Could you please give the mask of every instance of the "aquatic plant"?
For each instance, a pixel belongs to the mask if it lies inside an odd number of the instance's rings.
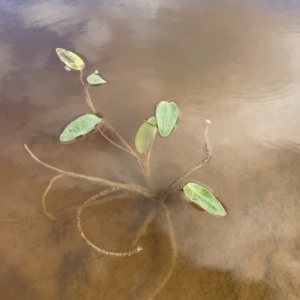
[[[81,222],[81,216],[82,210],[96,200],[101,199],[101,203],[112,199],[111,194],[117,192],[124,192],[150,200],[155,200],[161,208],[164,214],[168,227],[172,249],[172,256],[171,265],[166,275],[152,295],[153,299],[158,294],[168,281],[176,264],[177,250],[173,228],[168,207],[166,206],[165,201],[170,191],[172,191],[178,182],[193,172],[199,169],[208,163],[211,157],[211,150],[208,137],[208,132],[210,121],[206,120],[205,138],[206,156],[199,164],[177,177],[172,181],[161,191],[155,194],[155,188],[152,179],[150,164],[151,151],[157,131],[164,138],[168,137],[174,129],[179,113],[178,105],[174,102],[160,101],[156,107],[155,115],[147,119],[140,127],[137,132],[135,139],[136,152],[115,129],[96,111],[89,92],[89,85],[96,85],[108,83],[100,76],[98,70],[87,77],[85,82],[83,78],[83,71],[85,64],[79,56],[72,52],[61,48],[57,48],[56,52],[61,61],[65,64],[68,70],[72,69],[80,72],[80,80],[84,89],[86,101],[92,112],[83,115],[70,122],[64,129],[59,138],[61,142],[68,142],[73,141],[79,137],[97,129],[110,143],[134,157],[138,163],[147,184],[147,188],[131,182],[125,183],[114,182],[103,178],[90,176],[63,170],[42,161],[32,153],[32,152],[25,143],[25,148],[33,159],[47,168],[60,173],[51,180],[42,197],[42,208],[45,215],[50,219],[54,221],[58,219],[46,209],[46,197],[55,181],[65,176],[82,179],[108,188],[91,197],[82,204],[77,212],[77,224],[79,232],[88,245],[101,254],[119,257],[124,257],[136,254],[142,250],[142,246],[137,246],[133,249],[127,252],[113,252],[107,251],[95,245],[87,238],[82,229]],[[189,182],[183,187],[182,191],[188,200],[199,206],[211,214],[218,216],[226,216],[226,211],[222,205],[211,192],[210,190],[194,182]],[[136,245],[149,226],[155,215],[155,209],[151,210],[137,234],[135,241]],[[115,142],[104,133],[103,128],[108,129],[119,142]]]

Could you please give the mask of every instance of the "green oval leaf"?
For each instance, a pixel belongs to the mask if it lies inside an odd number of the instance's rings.
[[[174,127],[178,117],[178,108],[176,104],[177,103],[171,102],[162,101],[157,105],[156,112],[156,116],[158,127],[159,132],[161,136],[166,137],[170,134]]]
[[[85,67],[85,63],[83,61],[79,56],[72,52],[64,49],[62,48],[57,48],[56,51],[57,54],[60,59],[64,64],[72,69],[77,70],[81,70]]]
[[[61,142],[68,142],[72,141],[78,137],[82,135],[86,134],[93,130],[96,125],[100,123],[102,119],[97,116],[93,114],[87,114],[77,118],[68,125],[66,127],[63,131],[59,138]]]
[[[142,154],[148,154],[150,151],[152,147],[155,137],[157,131],[156,124],[156,117],[152,117],[142,124],[138,131],[136,135],[135,141],[135,145],[138,152]]]
[[[226,212],[223,206],[208,189],[198,184],[190,182],[190,183],[186,184],[183,189],[185,195],[189,200],[198,205],[208,212],[214,215],[221,216],[225,216]]]
[[[106,83],[108,82],[104,80],[104,79],[100,77],[99,72],[96,70],[95,72],[87,77],[87,82],[92,85],[97,85]]]

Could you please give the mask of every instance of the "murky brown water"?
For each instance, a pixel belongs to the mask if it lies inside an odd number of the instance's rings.
[[[1,0],[0,5],[0,56],[1,100],[0,113],[1,152],[0,294],[2,300],[103,299],[109,300],[152,299],[190,299],[291,300],[300,298],[300,220],[300,155],[299,113],[300,109],[300,5],[297,1],[279,0],[247,1],[112,0],[100,1],[62,0],[44,1]],[[175,130],[168,139],[156,138],[151,163],[155,185],[158,191],[175,177],[201,161],[205,156],[204,140],[205,118],[212,121],[209,134],[213,155],[209,164],[178,184],[179,190],[186,181],[195,181],[209,187],[225,206],[228,213],[225,218],[216,218],[189,205],[178,190],[166,200],[173,226],[178,254],[172,275],[160,291],[155,293],[168,273],[172,260],[171,238],[162,209],[159,205],[154,219],[138,243],[145,250],[126,258],[104,257],[87,245],[78,232],[75,212],[83,202],[104,188],[78,179],[63,178],[55,182],[47,198],[47,210],[58,219],[53,221],[43,214],[41,198],[51,178],[57,174],[36,163],[24,149],[25,142],[41,160],[62,169],[123,182],[124,177],[145,185],[135,160],[110,144],[97,132],[71,145],[61,145],[57,140],[63,126],[76,116],[88,112],[78,72],[66,72],[55,54],[55,47],[63,47],[78,53],[86,62],[85,75],[97,69],[109,83],[90,90],[95,106],[132,146],[136,131],[144,120],[153,115],[156,103],[163,99],[176,102],[180,109],[180,118]],[[136,234],[154,205],[151,201],[121,194],[113,201],[85,208],[82,214],[83,231],[96,245],[110,251],[121,252],[132,250]]]

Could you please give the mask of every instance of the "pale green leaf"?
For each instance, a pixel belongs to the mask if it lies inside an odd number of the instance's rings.
[[[94,129],[96,125],[100,123],[102,119],[97,116],[93,114],[87,114],[77,118],[68,125],[66,127],[63,131],[59,138],[61,142],[68,142],[72,141],[78,137],[82,135],[84,135],[88,133]]]
[[[72,69],[77,70],[81,70],[85,67],[85,63],[83,61],[79,56],[72,52],[64,49],[62,48],[57,48],[56,51],[57,54],[60,59],[64,64]]]
[[[99,72],[96,70],[95,72],[87,77],[87,82],[92,85],[97,85],[106,83],[108,82],[104,80],[104,79],[100,77]]]
[[[157,124],[157,121],[155,117],[152,117],[148,119],[147,120],[146,122],[154,126],[158,125]]]
[[[221,216],[225,216],[226,212],[223,206],[210,191],[206,188],[198,184],[190,182],[190,183],[186,184],[183,189],[185,195],[189,200],[198,205],[208,212],[214,215]]]
[[[156,117],[152,117],[142,124],[138,131],[136,135],[135,141],[135,145],[138,152],[142,154],[148,154],[150,151],[152,147],[155,137],[157,131],[156,124]]]
[[[158,128],[159,132],[161,136],[166,137],[171,133],[176,123],[178,116],[179,111],[177,106],[176,103],[172,102],[161,101],[157,106],[156,111],[156,116]]]

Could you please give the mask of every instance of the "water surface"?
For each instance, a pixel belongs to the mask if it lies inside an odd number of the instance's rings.
[[[281,0],[247,1],[113,0],[93,1],[67,0],[41,1],[1,0],[0,5],[0,68],[1,200],[0,293],[3,300],[106,299],[186,299],[295,300],[300,298],[299,274],[300,270],[300,223],[298,215],[300,208],[299,166],[300,136],[299,132],[300,82],[300,4],[296,1]],[[171,236],[161,207],[142,198],[121,194],[116,200],[86,208],[82,214],[83,229],[88,237],[98,246],[113,252],[132,250],[136,234],[153,207],[157,208],[154,220],[138,243],[144,250],[127,258],[107,257],[99,254],[87,245],[78,232],[75,212],[83,202],[104,188],[81,180],[62,178],[55,183],[47,198],[47,208],[58,220],[52,221],[43,214],[41,198],[50,180],[57,174],[36,163],[25,150],[24,143],[42,160],[62,169],[122,182],[132,181],[146,185],[135,159],[108,143],[98,132],[69,145],[60,145],[58,138],[63,127],[76,116],[89,112],[77,71],[66,72],[54,52],[58,46],[79,53],[86,63],[85,76],[97,69],[109,84],[90,89],[95,106],[133,147],[135,134],[142,122],[153,115],[157,103],[161,100],[176,101],[180,110],[180,117],[175,129],[168,139],[157,137],[151,156],[152,175],[156,191],[160,191],[176,176],[199,163],[206,155],[204,144],[205,119],[212,120],[209,135],[213,156],[208,165],[183,180],[166,200],[173,226],[178,255],[172,275],[160,292],[153,295],[167,274],[172,260]],[[187,181],[195,181],[210,188],[227,209],[226,218],[217,218],[196,209],[185,200],[180,190]]]

